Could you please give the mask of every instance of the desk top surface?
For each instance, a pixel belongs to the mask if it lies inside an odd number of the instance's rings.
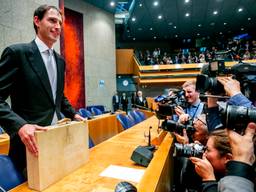
[[[45,190],[46,192],[55,191],[102,191],[100,192],[109,191],[113,191],[117,183],[122,180],[112,178],[104,177],[99,176],[102,171],[106,169],[110,165],[115,165],[141,169],[147,169],[137,165],[130,159],[131,155],[135,148],[139,145],[146,145],[147,143],[144,134],[148,132],[149,126],[152,126],[152,130],[151,132],[152,138],[156,138],[159,135],[157,131],[158,123],[157,117],[153,116],[148,119],[136,125],[131,128],[126,130],[106,141],[90,149],[89,156],[89,161],[84,165],[77,170],[62,179]],[[25,183],[11,190],[16,192],[23,191],[21,192],[33,191],[28,188],[27,183]]]

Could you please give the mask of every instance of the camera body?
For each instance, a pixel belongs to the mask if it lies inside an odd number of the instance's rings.
[[[174,155],[180,157],[195,157],[202,158],[203,154],[205,151],[206,147],[203,145],[199,143],[195,143],[185,144],[175,143],[175,148]]]
[[[175,110],[174,110],[176,106],[180,106],[183,108],[185,108],[187,105],[187,103],[185,99],[185,94],[184,90],[181,90],[174,92],[173,95],[169,96],[158,96],[155,100],[157,103],[158,101],[158,110],[156,111],[156,115],[158,119],[166,119],[167,116],[173,116],[171,115],[175,114]]]
[[[256,64],[243,63],[239,63],[232,66],[230,70],[226,69],[224,63],[221,62],[223,61],[218,61],[218,64],[215,63],[213,64],[210,63],[208,69],[206,66],[204,69],[203,74],[199,74],[197,77],[196,84],[196,90],[200,92],[200,93],[204,93],[207,91],[217,95],[220,94],[225,93],[223,85],[217,80],[216,76],[231,74],[234,75],[231,77],[239,81],[241,86],[241,90],[249,99],[254,98],[255,98],[256,94],[256,93],[252,92],[252,88],[256,85]],[[216,65],[217,67],[219,69],[216,69]],[[213,67],[210,66],[212,65]]]

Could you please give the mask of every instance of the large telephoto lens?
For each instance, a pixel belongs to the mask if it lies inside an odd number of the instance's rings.
[[[221,114],[222,119],[222,122],[225,128],[231,129],[239,133],[244,133],[244,131],[249,123],[252,122],[256,122],[256,109],[252,108],[248,108],[243,106],[239,106],[227,105],[226,109],[222,111],[222,116]]]
[[[175,150],[174,152],[175,156],[182,157],[195,157],[202,158],[203,154],[205,150],[205,146],[201,144],[195,143],[185,144],[175,143]]]
[[[208,91],[213,94],[220,94],[225,92],[224,89],[223,85],[218,81],[216,77],[208,77],[207,75],[203,74],[199,74],[197,75],[196,84],[196,90],[201,93],[204,93]]]

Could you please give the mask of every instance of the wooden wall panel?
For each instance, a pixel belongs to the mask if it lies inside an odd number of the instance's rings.
[[[119,74],[133,74],[133,54],[134,50],[132,49],[117,49],[116,52],[116,73]]]

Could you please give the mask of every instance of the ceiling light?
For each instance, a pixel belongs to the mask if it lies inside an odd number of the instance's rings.
[[[138,31],[142,31],[142,28],[138,28]]]
[[[173,23],[171,22],[169,22],[168,25],[173,25]]]
[[[153,29],[151,26],[150,30],[152,31]]]
[[[227,23],[225,22],[222,24],[227,25]]]
[[[114,7],[115,6],[115,2],[113,1],[111,1],[110,4],[110,6]]]
[[[201,27],[202,25],[203,24],[198,24],[198,27]]]
[[[156,36],[154,36],[154,39],[156,39]]]
[[[243,10],[243,8],[239,8],[238,11],[238,12],[242,12]]]
[[[214,11],[213,14],[216,15],[218,14],[218,11]]]
[[[213,22],[209,24],[212,26],[214,26],[216,24]]]
[[[245,30],[243,29],[245,28],[241,28],[241,31]]]
[[[142,7],[142,3],[140,3],[139,6]]]
[[[153,5],[156,6],[158,6],[159,2],[158,4],[158,1],[154,1]]]
[[[189,3],[191,1],[189,0],[185,0],[185,3]]]
[[[135,17],[132,17],[132,20],[133,22],[137,20],[136,19]]]
[[[188,13],[186,13],[185,16],[188,17],[191,15]]]
[[[252,19],[249,17],[248,20],[249,21]]]
[[[172,28],[176,29],[178,27],[175,26]]]
[[[175,35],[176,39],[178,36],[179,35]]]
[[[160,15],[159,14],[158,19],[162,19],[162,15]]]
[[[200,33],[197,33],[197,36],[200,36]]]
[[[135,36],[133,39],[134,40],[136,40]]]
[[[221,35],[224,33],[220,32],[218,33]]]

